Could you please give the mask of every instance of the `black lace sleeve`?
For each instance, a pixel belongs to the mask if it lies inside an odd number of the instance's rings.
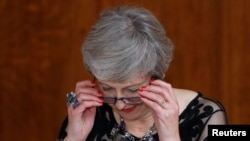
[[[202,141],[207,140],[208,132],[208,125],[223,124],[228,124],[226,113],[225,109],[224,108],[220,102],[211,100],[209,99],[203,99],[205,100],[201,100],[201,103],[205,104],[204,105],[203,111],[200,111],[204,113],[204,116],[208,115],[207,116],[209,117],[205,120],[204,121],[204,126],[199,138],[200,141]]]
[[[186,141],[205,141],[207,140],[208,132],[208,125],[211,124],[227,124],[227,120],[226,113],[224,108],[221,104],[220,102],[209,99],[204,97],[199,93],[197,97],[193,100],[190,103],[180,116],[180,132],[181,140]]]
[[[66,129],[68,122],[68,117],[66,117],[62,123],[59,133],[57,139],[57,141],[63,141],[64,139],[67,135]]]

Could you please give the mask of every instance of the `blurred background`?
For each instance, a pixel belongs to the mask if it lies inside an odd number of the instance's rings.
[[[61,124],[67,113],[66,100],[66,93],[74,89],[76,81],[92,78],[85,70],[83,66],[80,50],[81,45],[88,32],[102,10],[115,6],[122,5],[133,5],[142,6],[152,11],[159,19],[166,29],[168,35],[172,40],[175,46],[175,50],[174,59],[170,68],[166,75],[166,80],[175,87],[190,89],[201,92],[206,96],[219,101],[225,106],[230,124],[250,124],[250,94],[249,96],[250,86],[249,78],[250,72],[250,59],[249,55],[250,51],[250,14],[250,0],[244,0],[152,0],[52,0],[0,0],[0,91],[1,95],[0,102],[0,136],[2,141],[12,141],[16,140],[35,141],[55,141],[57,137]]]

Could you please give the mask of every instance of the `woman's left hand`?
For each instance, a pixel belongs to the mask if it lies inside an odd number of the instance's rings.
[[[138,90],[138,92],[145,104],[152,109],[154,119],[158,134],[159,138],[161,141],[170,140],[180,140],[179,131],[179,107],[178,102],[173,92],[173,89],[171,85],[161,80],[152,80],[150,85],[149,85]]]

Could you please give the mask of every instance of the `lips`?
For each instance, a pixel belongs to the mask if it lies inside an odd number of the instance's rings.
[[[120,110],[125,113],[129,113],[135,110],[136,107],[135,106],[133,107]]]

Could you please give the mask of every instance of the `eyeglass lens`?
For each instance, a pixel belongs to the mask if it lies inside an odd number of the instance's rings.
[[[132,97],[120,97],[122,98],[112,97],[104,96],[102,97],[104,101],[104,103],[113,104],[114,104],[118,101],[116,100],[122,100],[124,103],[133,105],[140,104],[142,103],[142,99],[141,101],[140,97],[136,96]]]
[[[118,101],[116,100],[122,100],[124,103],[132,105],[137,105],[143,103],[143,102],[139,96],[122,97],[118,98],[119,97],[110,96],[103,96],[104,103],[110,104],[114,104]],[[95,76],[92,81],[95,82],[96,80]]]

